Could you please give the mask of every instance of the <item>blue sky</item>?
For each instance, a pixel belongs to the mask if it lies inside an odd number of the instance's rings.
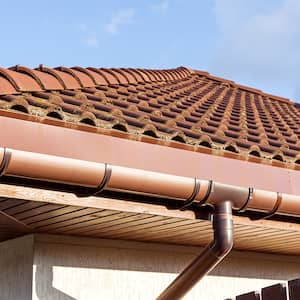
[[[59,66],[130,67],[159,68],[173,68],[179,66],[184,66],[207,71],[213,74],[278,95],[300,101],[300,1],[296,0],[174,0],[122,1],[113,0],[105,1],[87,0],[83,1],[55,0],[32,0],[22,1],[11,0],[1,2],[0,34],[1,38],[1,47],[0,66],[7,67],[18,64],[34,67],[41,63],[51,67]]]

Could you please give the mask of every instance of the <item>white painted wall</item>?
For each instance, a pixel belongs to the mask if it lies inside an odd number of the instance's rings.
[[[139,299],[155,299],[158,295],[195,256],[199,249],[192,247],[188,247],[95,239],[56,236],[36,235],[35,240],[33,295],[33,300],[59,300],[128,299],[132,300]],[[299,257],[258,254],[246,252],[233,252],[228,259],[224,262],[194,288],[184,299],[197,299],[220,300],[279,282],[300,277],[300,261]]]
[[[0,243],[0,300],[28,300],[32,299],[32,275],[33,253],[33,235],[29,235],[24,237],[18,238]]]
[[[63,236],[37,235],[20,238],[0,243],[0,300],[82,300],[139,299],[144,300],[155,299],[159,294],[194,257],[200,251],[199,248],[168,245],[71,237]],[[300,257],[275,255],[234,251],[227,259],[208,276],[203,279],[184,299],[191,299],[220,300],[276,283],[295,278],[300,277]]]

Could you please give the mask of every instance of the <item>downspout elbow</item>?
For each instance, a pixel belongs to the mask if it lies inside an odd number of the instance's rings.
[[[230,201],[226,201],[221,205],[216,205],[215,212],[213,218],[214,239],[211,248],[211,252],[218,258],[222,258],[228,254],[231,250],[233,246],[233,230],[232,209],[232,205]]]
[[[232,248],[233,244],[233,232],[232,209],[232,203],[229,201],[226,201],[219,203],[215,206],[215,210],[213,218],[214,240],[203,250],[197,258],[193,260],[161,294],[156,300],[174,300],[180,299],[200,280],[225,258]]]

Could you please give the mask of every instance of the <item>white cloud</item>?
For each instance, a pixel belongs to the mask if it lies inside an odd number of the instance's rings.
[[[217,45],[217,51],[212,61],[211,66],[212,70],[219,73],[228,74],[241,78],[250,78],[250,81],[263,83],[261,85],[274,86],[280,84],[294,90],[294,94],[299,91],[300,81],[300,1],[296,0],[280,0],[276,2],[266,1],[266,5],[262,5],[260,0],[245,1],[235,0],[215,0],[215,14],[220,33],[220,38]]]
[[[154,11],[157,12],[162,13],[166,12],[169,8],[170,3],[169,0],[161,0],[161,1],[155,4],[153,4],[149,7]]]
[[[106,24],[104,28],[106,32],[107,32],[110,34],[114,34],[118,33],[119,30],[122,25],[133,23],[133,19],[135,15],[135,10],[131,8],[128,9],[125,9],[120,11],[112,17],[110,21]]]
[[[84,40],[85,45],[91,48],[97,48],[99,45],[99,41],[96,33],[94,32],[92,32],[87,35],[87,36]]]
[[[90,48],[97,48],[99,45],[99,40],[96,32],[95,31],[91,31],[87,25],[83,23],[79,24],[78,27],[79,31],[85,36],[82,39],[82,43],[86,46]]]

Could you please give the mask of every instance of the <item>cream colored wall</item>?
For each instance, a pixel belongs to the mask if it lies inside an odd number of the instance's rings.
[[[31,295],[32,291],[32,274],[33,252],[33,238],[30,234],[29,236],[19,238],[0,243],[0,300],[28,300],[32,299]]]
[[[154,244],[82,238],[75,238],[58,236],[36,235],[35,240],[34,271],[33,284],[33,300],[56,300],[131,299],[155,299],[159,294],[199,251],[197,248]],[[258,254],[243,252],[233,252],[230,257],[199,283],[184,299],[195,299],[221,300],[229,297],[293,278],[300,277],[300,261],[299,257]]]

